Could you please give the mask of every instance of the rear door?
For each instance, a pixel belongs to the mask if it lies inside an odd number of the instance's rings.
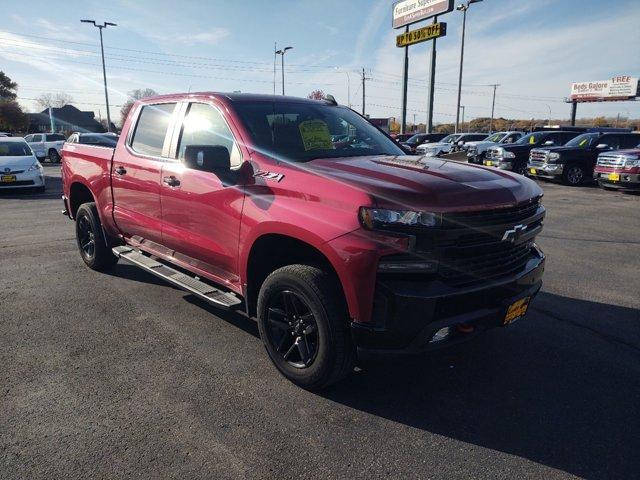
[[[139,105],[132,122],[127,139],[116,148],[112,165],[112,182],[114,202],[114,220],[125,237],[140,237],[135,240],[149,240],[156,243],[162,243],[161,228],[160,187],[162,164],[167,157],[171,129],[177,102]]]
[[[223,146],[229,151],[232,169],[237,171],[244,160],[236,136],[220,110],[213,104],[193,102],[183,106],[184,122],[176,130],[173,146],[173,160],[165,162],[162,171],[161,198],[163,226],[163,244],[174,251],[176,259],[194,266],[209,274],[221,283],[239,286],[238,266],[237,262],[240,220],[244,191],[241,181],[225,186],[219,177],[210,171],[187,168],[183,162],[186,146]]]

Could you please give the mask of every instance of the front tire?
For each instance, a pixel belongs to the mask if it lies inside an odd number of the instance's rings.
[[[49,159],[51,163],[60,163],[61,158],[60,155],[57,150],[53,149],[51,149],[48,154]]]
[[[283,267],[270,274],[262,285],[258,298],[258,324],[261,338],[272,362],[286,378],[305,389],[320,390],[342,379],[352,372],[355,361],[355,353],[350,336],[347,310],[337,279],[332,275],[316,267],[298,264]]]
[[[118,259],[112,252],[105,239],[95,203],[92,202],[81,205],[76,214],[76,237],[79,250],[84,263],[91,269],[99,271],[105,271],[112,267],[117,263]]]
[[[581,166],[577,165],[570,165],[566,167],[563,173],[563,178],[564,182],[568,185],[575,186],[579,186],[584,182],[585,178],[585,174],[584,170]]]

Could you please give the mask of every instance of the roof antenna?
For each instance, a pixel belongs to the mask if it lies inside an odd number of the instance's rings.
[[[337,106],[338,104],[333,95],[328,94],[327,96],[326,94],[325,101],[326,101],[333,106]]]

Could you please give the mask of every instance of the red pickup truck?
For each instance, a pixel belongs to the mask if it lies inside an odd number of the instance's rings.
[[[509,324],[522,316],[541,285],[545,257],[534,242],[545,216],[541,189],[530,179],[508,172],[438,159],[406,155],[396,142],[351,109],[339,105],[332,99],[321,101],[263,95],[202,93],[153,97],[134,104],[115,148],[67,143],[62,156],[65,213],[74,220],[81,258],[91,269],[106,270],[122,258],[222,308],[240,309],[257,319],[261,338],[274,365],[290,380],[308,389],[320,389],[346,376],[352,370],[359,351],[418,352],[467,339],[486,329]]]

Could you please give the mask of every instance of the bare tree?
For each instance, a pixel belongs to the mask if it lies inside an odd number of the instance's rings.
[[[65,93],[59,93],[53,94],[49,93],[45,93],[35,98],[36,104],[43,109],[46,109],[51,107],[56,108],[60,108],[73,102],[73,98],[69,95]]]
[[[321,90],[317,89],[319,90],[315,90],[310,93],[309,94],[307,98],[315,100],[324,100],[326,97],[325,93]]]
[[[122,127],[135,101],[145,98],[158,95],[158,94],[155,90],[148,88],[143,89],[136,89],[128,92],[129,98],[121,108],[120,112],[121,116],[120,123]]]

